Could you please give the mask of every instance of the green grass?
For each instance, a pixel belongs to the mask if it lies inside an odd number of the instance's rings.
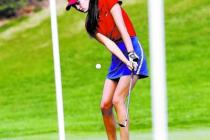
[[[182,130],[170,131],[170,133],[168,135],[169,139],[172,140],[199,140],[209,140],[210,135],[209,130],[210,129],[197,129],[193,130]],[[105,137],[105,132],[91,133],[87,133],[87,132],[85,133],[67,133],[66,135],[66,139],[69,140],[107,140],[106,135]],[[56,133],[49,133],[45,134],[36,134],[28,136],[21,136],[13,138],[0,138],[0,140],[37,140],[41,139],[48,140],[57,140],[58,138],[58,134]],[[143,139],[144,140],[152,140],[153,136],[151,132],[138,132],[132,131],[130,134],[130,138],[133,140]],[[119,138],[119,131],[117,134]]]
[[[33,28],[18,33],[10,40],[5,40],[0,38],[0,88],[0,138],[21,136],[22,135],[33,135],[45,133],[55,133],[57,130],[57,122],[55,96],[54,78],[50,24],[50,20],[48,19],[37,26]],[[209,109],[210,103],[209,99],[210,83],[209,79],[210,73],[209,71],[210,67],[209,54],[210,50],[209,43],[210,28],[209,30],[210,20],[209,9],[210,5],[207,0],[169,0],[165,2],[166,35],[167,72],[169,124],[170,129],[186,128],[209,127],[210,123],[209,117],[210,113]],[[59,29],[62,78],[64,102],[65,120],[65,126],[67,133],[92,132],[104,131],[99,105],[104,81],[110,61],[110,54],[105,48],[94,40],[89,38],[82,24],[81,28],[79,24],[84,23],[85,16],[73,10],[58,17]],[[147,131],[151,129],[151,115],[150,78],[138,82],[132,94],[130,110],[131,118],[131,130],[135,130]],[[149,66],[148,29],[147,8],[146,1],[124,6],[129,15],[130,15],[136,29],[138,36],[143,44]],[[95,70],[95,63],[102,64],[102,70]]]
[[[6,23],[4,25],[0,26],[0,33],[1,33],[7,30],[12,27],[16,26],[21,22],[25,21],[25,20],[29,18],[25,16],[24,16],[20,17],[11,19]]]

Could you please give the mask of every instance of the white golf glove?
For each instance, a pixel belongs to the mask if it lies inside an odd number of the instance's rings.
[[[137,71],[135,70],[137,70],[139,57],[137,55],[133,50],[132,52],[128,52],[128,56],[129,60],[132,65],[132,68],[129,63],[128,65],[127,63],[128,68],[131,70]]]

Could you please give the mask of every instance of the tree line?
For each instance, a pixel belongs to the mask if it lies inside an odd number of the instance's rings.
[[[46,3],[48,3],[48,0],[0,0],[0,18],[9,18],[18,16],[24,13],[25,12],[30,12],[36,9],[40,9],[41,7],[46,6]]]

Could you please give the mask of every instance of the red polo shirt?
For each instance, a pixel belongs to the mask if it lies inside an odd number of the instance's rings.
[[[116,41],[121,39],[121,35],[115,23],[110,11],[113,6],[120,1],[116,0],[99,0],[98,3],[99,13],[98,26],[97,31],[102,34],[106,36],[111,39],[111,40]],[[121,8],[122,15],[125,23],[125,25],[130,36],[136,36],[136,33],[133,26],[131,21],[128,16],[126,12]]]

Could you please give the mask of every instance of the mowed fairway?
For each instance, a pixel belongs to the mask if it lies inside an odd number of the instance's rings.
[[[57,139],[57,122],[56,105],[51,37],[50,24],[50,19],[43,20],[40,24],[32,28],[15,33],[11,36],[3,34],[8,30],[27,20],[28,19],[18,20],[1,27],[0,33],[0,115],[0,138],[13,140],[24,139],[30,140],[41,139]],[[169,130],[183,129],[206,128],[210,128],[210,112],[209,108],[210,104],[210,79],[210,63],[209,59],[210,45],[209,41],[210,33],[210,16],[209,11],[210,5],[208,0],[165,0],[166,35],[167,73],[169,124]],[[99,106],[104,81],[110,61],[110,53],[101,45],[94,40],[89,38],[84,28],[84,24],[85,16],[72,10],[72,11],[58,16],[62,78],[64,103],[65,123],[65,127],[68,138],[75,137],[76,140],[80,138],[80,133],[92,136],[94,140],[93,134],[98,133],[99,138],[96,140],[105,139],[104,129]],[[132,131],[151,131],[151,115],[150,78],[138,82],[135,88],[132,92],[130,108],[131,125],[130,127]],[[139,1],[126,2],[124,6],[133,21],[137,34],[143,45],[149,64],[147,4],[147,0],[137,0]],[[95,66],[99,62],[102,66],[101,70],[96,70]],[[150,133],[145,133],[145,139],[151,139]],[[173,134],[170,138],[175,140]],[[135,133],[134,137],[139,135]]]
[[[173,131],[169,133],[169,139],[172,140],[209,140],[210,135],[209,130],[210,132],[210,129],[197,129],[195,130],[185,130]],[[103,133],[81,133],[79,134],[66,134],[66,139],[69,140],[107,140],[106,135]],[[6,138],[0,139],[1,140],[38,140],[42,139],[47,140],[56,140],[58,139],[58,135],[56,133],[53,133],[49,134],[42,134],[26,136],[11,138]],[[152,140],[152,133],[150,132],[131,132],[130,135],[131,140]],[[119,132],[118,135],[119,137]]]

